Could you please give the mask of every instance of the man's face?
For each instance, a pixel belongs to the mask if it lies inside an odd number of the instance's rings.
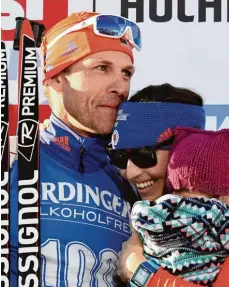
[[[62,100],[65,111],[68,114],[82,125],[88,128],[98,134],[108,134],[112,131],[115,121],[119,105],[128,98],[131,77],[132,77],[134,70],[130,56],[122,52],[116,51],[105,51],[103,52],[95,53],[74,64],[70,68],[69,73],[61,76],[63,79]]]

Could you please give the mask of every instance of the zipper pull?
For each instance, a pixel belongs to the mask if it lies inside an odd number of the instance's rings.
[[[81,147],[80,154],[79,168],[81,173],[85,173],[85,169],[83,161],[83,158],[86,153],[86,149],[83,147]]]

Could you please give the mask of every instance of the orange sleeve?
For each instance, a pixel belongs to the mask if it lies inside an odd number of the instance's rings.
[[[175,276],[171,274],[167,271],[160,267],[152,278],[147,285],[147,287],[189,287],[204,287],[201,285],[195,284],[184,280],[177,276]]]
[[[218,273],[217,279],[214,283],[212,287],[225,287],[229,286],[229,257],[227,257],[221,269],[219,275]]]
[[[153,277],[152,278],[147,285],[147,287],[197,287],[201,287],[204,285],[195,284],[184,280],[178,277],[171,274],[167,271],[160,267]],[[222,267],[220,272],[217,277],[217,280],[213,283],[212,287],[225,287],[229,286],[229,257],[227,257]]]

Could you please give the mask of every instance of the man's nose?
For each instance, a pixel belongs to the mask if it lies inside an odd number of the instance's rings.
[[[127,163],[126,174],[127,179],[131,181],[132,180],[135,178],[137,178],[143,171],[142,169],[137,166],[129,159]]]
[[[122,100],[125,101],[127,100],[129,92],[129,82],[124,79],[122,75],[118,76],[117,76],[113,78],[112,79],[112,84],[110,85],[109,92],[112,94],[119,96],[123,98]]]

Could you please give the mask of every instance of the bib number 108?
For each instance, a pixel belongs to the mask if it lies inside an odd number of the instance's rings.
[[[59,240],[53,239],[48,239],[42,246],[41,250],[42,262],[42,286],[63,287],[63,281],[60,286],[60,281],[61,263],[64,264],[64,275],[65,287],[85,287],[94,286],[105,287],[115,286],[112,278],[116,268],[117,254],[111,249],[105,249],[100,252],[98,260],[93,251],[86,245],[80,242],[70,242],[65,248],[64,254],[61,254],[60,249],[60,244]],[[64,255],[64,260],[60,257]]]

